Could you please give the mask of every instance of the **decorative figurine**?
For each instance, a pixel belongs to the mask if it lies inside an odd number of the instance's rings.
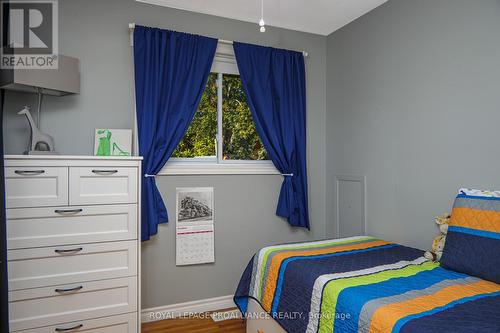
[[[47,134],[42,132],[35,123],[33,119],[28,106],[25,106],[22,110],[17,113],[20,115],[25,115],[27,119],[30,126],[30,141],[28,149],[29,150],[25,153],[29,155],[40,154],[56,154],[54,147],[54,140],[51,136]]]

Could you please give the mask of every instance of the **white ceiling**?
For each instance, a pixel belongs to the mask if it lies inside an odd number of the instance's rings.
[[[264,0],[264,18],[267,25],[323,35],[328,35],[338,29],[382,4],[388,0]],[[190,11],[257,23],[260,18],[260,6],[261,0],[136,0],[136,1],[169,7]]]

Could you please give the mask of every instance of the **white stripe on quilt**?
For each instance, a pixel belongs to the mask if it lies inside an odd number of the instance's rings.
[[[263,257],[265,253],[269,250],[276,249],[282,250],[283,249],[291,248],[303,246],[309,246],[320,245],[334,242],[338,242],[350,240],[354,240],[366,238],[369,238],[369,236],[354,236],[345,238],[333,239],[311,242],[296,243],[279,245],[269,246],[261,249],[258,253],[258,259],[256,264],[254,263],[250,288],[250,295],[257,299],[259,295],[259,291],[261,287],[261,269]]]
[[[320,316],[321,297],[325,284],[332,280],[336,279],[359,276],[377,273],[382,271],[403,268],[410,265],[419,265],[429,260],[424,257],[420,257],[412,261],[402,261],[392,264],[377,266],[361,270],[341,273],[321,275],[315,281],[311,298],[311,306],[308,325],[306,332],[309,333],[315,333],[317,332]]]

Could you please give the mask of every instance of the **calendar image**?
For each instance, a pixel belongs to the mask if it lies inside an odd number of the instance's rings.
[[[215,241],[214,212],[214,189],[211,186],[202,188],[177,188],[176,217],[176,266],[211,263],[215,262],[214,239]]]
[[[213,214],[213,188],[177,188],[177,220],[179,223],[200,222],[207,222],[212,220]]]

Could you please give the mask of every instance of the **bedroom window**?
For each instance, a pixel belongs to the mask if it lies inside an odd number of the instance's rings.
[[[172,156],[174,158],[214,160],[231,161],[252,161],[267,160],[267,153],[257,133],[245,96],[239,75],[218,73],[211,73],[209,78],[199,106],[192,123]]]
[[[225,45],[219,45],[211,72],[208,78],[205,90],[193,120],[184,137],[179,144],[162,172],[168,174],[277,174],[278,172],[270,160],[257,132],[245,95],[232,50]]]
[[[194,119],[184,137],[173,154],[173,158],[195,159],[208,161],[212,160],[233,161],[251,161],[268,160],[267,153],[257,133],[246,99],[240,77],[233,74],[211,73],[208,79],[207,85]]]

